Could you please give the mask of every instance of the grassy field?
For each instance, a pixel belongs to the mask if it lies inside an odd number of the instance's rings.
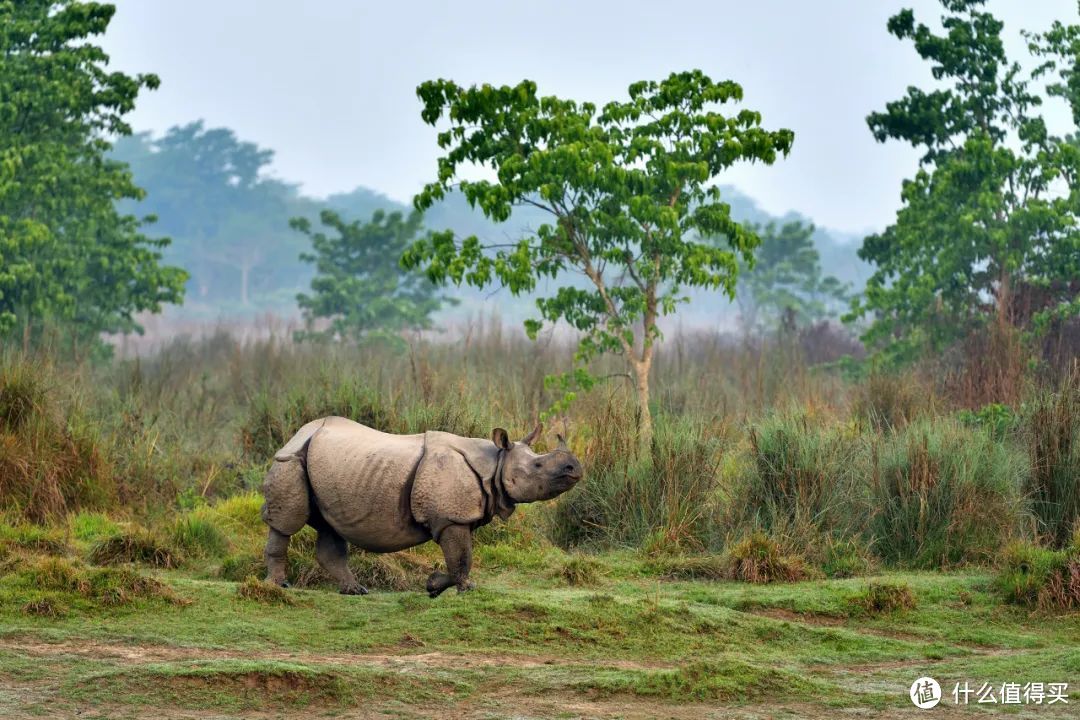
[[[519,438],[554,397],[542,374],[569,368],[569,350],[553,342],[529,343],[487,329],[452,343],[418,343],[406,349],[297,345],[278,340],[244,343],[223,335],[199,342],[177,341],[154,357],[92,365],[0,354],[0,717],[613,717],[887,717],[917,713],[907,690],[920,675],[935,677],[946,691],[936,716],[967,716],[978,710],[1033,717],[1075,717],[1080,693],[1080,366],[1058,377],[1021,377],[1008,404],[937,367],[890,373],[810,364],[797,345],[741,344],[717,337],[672,338],[655,366],[656,432],[650,448],[638,446],[630,390],[617,382],[599,385],[554,421],[586,468],[585,481],[557,501],[535,505],[478,532],[474,592],[428,600],[422,582],[442,558],[434,545],[388,556],[352,553],[353,570],[374,592],[366,597],[340,597],[314,560],[312,531],[302,531],[290,545],[290,591],[264,585],[259,486],[273,452],[306,420],[336,413],[398,434],[438,429],[479,437],[502,425]],[[955,707],[951,690],[957,684],[1070,683],[1070,704]]]
[[[634,554],[611,554],[594,558],[595,576],[582,588],[546,566],[499,568],[488,555],[477,575],[479,590],[430,600],[418,591],[376,592],[366,597],[345,597],[324,589],[287,591],[286,599],[241,597],[236,583],[171,570],[151,573],[176,595],[170,599],[138,599],[119,607],[69,607],[62,617],[36,617],[19,610],[35,592],[5,579],[0,624],[0,714],[4,717],[218,717],[303,710],[305,716],[362,717],[835,717],[852,712],[885,717],[915,711],[906,694],[915,677],[931,675],[950,693],[954,682],[1072,682],[1072,704],[1026,708],[1032,716],[1075,717],[1080,675],[1080,614],[1051,618],[1001,604],[983,573],[892,573],[866,578],[760,586],[724,581],[670,581],[653,576]],[[869,587],[883,584],[909,589],[915,607],[881,608],[867,603]],[[947,698],[937,715],[962,712]]]

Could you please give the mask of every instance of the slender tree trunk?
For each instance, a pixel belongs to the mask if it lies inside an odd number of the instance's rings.
[[[637,393],[638,397],[640,418],[639,423],[639,437],[640,447],[644,450],[648,450],[651,446],[653,431],[652,419],[649,404],[650,398],[649,373],[651,362],[634,361],[633,365]]]

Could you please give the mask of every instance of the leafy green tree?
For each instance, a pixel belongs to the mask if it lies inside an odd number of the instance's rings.
[[[288,298],[305,283],[294,283],[297,273],[297,256],[304,247],[303,241],[287,229],[288,218],[306,211],[293,186],[264,176],[274,152],[238,138],[230,128],[208,128],[200,121],[171,128],[157,139],[144,132],[117,142],[113,156],[130,164],[136,180],[149,191],[144,206],[159,218],[159,226],[175,240],[168,256],[188,269],[192,275],[189,295],[194,300],[214,307],[233,306],[242,311],[282,286],[292,286]]]
[[[867,118],[876,140],[900,139],[923,151],[916,177],[903,183],[902,202],[895,221],[882,234],[866,237],[859,256],[877,266],[863,297],[854,302],[850,319],[870,315],[874,320],[863,340],[900,360],[921,351],[938,349],[994,320],[1013,328],[1023,319],[1016,298],[1037,295],[1045,299],[1038,316],[1075,311],[1080,269],[1080,153],[1075,142],[1051,134],[1038,111],[1043,98],[1033,90],[1033,80],[1005,55],[1001,22],[983,8],[983,0],[941,0],[946,12],[941,35],[916,20],[911,10],[904,10],[889,19],[888,30],[899,39],[913,42],[916,52],[929,63],[939,86],[929,92],[912,86],[905,95]],[[1076,78],[1068,73],[1056,94],[1067,95]],[[1061,52],[1066,42],[1044,47],[1047,53]],[[1050,70],[1044,66],[1035,72],[1035,79]]]
[[[307,218],[293,218],[291,226],[310,237],[314,252],[301,255],[303,261],[316,264],[318,273],[311,283],[312,294],[301,294],[296,297],[308,327],[301,337],[326,338],[340,337],[358,341],[374,335],[391,336],[403,330],[430,328],[432,314],[438,310],[445,299],[438,296],[436,286],[420,273],[404,270],[399,263],[401,256],[416,238],[421,226],[421,214],[415,211],[406,218],[399,212],[376,211],[368,223],[346,222],[335,211],[325,210],[320,215],[321,224],[334,231],[333,235],[313,230]],[[329,327],[317,332],[314,327],[316,319],[330,319]]]
[[[137,218],[117,212],[115,200],[143,196],[125,166],[108,158],[109,137],[130,134],[130,128],[122,117],[133,109],[139,90],[158,87],[158,79],[152,75],[131,76],[105,70],[109,57],[88,39],[105,32],[115,10],[111,5],[70,0],[21,0],[0,3],[0,333],[21,332],[24,350],[39,336],[45,323],[77,327],[75,335],[92,341],[100,331],[136,331],[135,312],[160,310],[161,303],[181,301],[185,272],[158,263],[167,240],[143,236]]]
[[[708,287],[734,294],[739,257],[749,258],[759,241],[755,233],[734,221],[713,180],[738,160],[770,162],[791,149],[793,132],[763,130],[759,113],[745,108],[726,118],[715,106],[743,98],[743,88],[731,81],[715,82],[697,70],[630,85],[629,100],[598,106],[537,94],[536,84],[526,80],[513,87],[485,85],[463,88],[448,80],[429,81],[418,87],[424,121],[436,127],[444,117],[449,125],[437,135],[443,154],[437,178],[414,199],[419,210],[430,208],[452,188],[463,165],[492,167],[495,179],[459,181],[458,186],[467,200],[494,221],[507,221],[514,206],[525,205],[543,210],[548,220],[515,243],[485,245],[475,236],[458,239],[450,230],[417,241],[402,259],[408,267],[423,266],[433,281],[483,286],[495,280],[516,295],[536,289],[538,278],[562,278],[571,271],[582,273],[588,285],[563,284],[552,296],[537,300],[540,319],[526,322],[527,332],[534,337],[543,323],[563,319],[582,334],[576,357],[583,364],[602,351],[621,354],[629,364],[639,401],[641,443],[649,444],[652,433],[649,382],[660,316],[674,312],[686,287]],[[700,241],[723,235],[729,249]],[[580,366],[575,378],[587,385],[589,376]]]
[[[774,222],[754,228],[761,238],[761,244],[755,254],[753,267],[743,267],[740,272],[736,294],[742,323],[748,331],[759,331],[776,326],[785,315],[802,324],[815,323],[837,315],[837,310],[848,298],[847,287],[836,278],[823,273],[819,253],[813,241],[815,226],[792,220],[778,227]]]

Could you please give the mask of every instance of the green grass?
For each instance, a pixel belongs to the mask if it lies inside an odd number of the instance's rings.
[[[720,703],[743,706],[750,715],[768,716],[779,708],[855,709],[906,708],[908,684],[920,674],[979,681],[1040,678],[1058,682],[1077,677],[1080,614],[1041,616],[1002,601],[990,576],[978,573],[887,573],[872,577],[755,585],[725,580],[661,579],[641,555],[626,553],[570,556],[543,572],[480,563],[476,591],[427,599],[420,587],[348,598],[325,590],[288,590],[289,603],[268,602],[257,579],[238,585],[195,570],[139,570],[149,589],[159,582],[178,603],[134,594],[123,605],[87,601],[83,584],[88,574],[137,571],[86,567],[58,560],[0,577],[0,680],[13,687],[33,686],[39,707],[92,706],[121,716],[135,708],[209,709],[226,712],[291,708],[330,712],[359,706],[421,717],[448,701],[462,710],[483,708],[495,715],[558,716],[560,702],[586,703],[594,714],[663,714],[663,708]],[[30,705],[0,694],[0,715],[33,710]],[[64,612],[27,612],[25,605],[45,597]]]

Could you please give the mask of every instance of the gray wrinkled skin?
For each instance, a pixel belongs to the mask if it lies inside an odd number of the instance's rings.
[[[426,584],[432,598],[454,585],[460,593],[473,587],[468,578],[471,565],[472,531],[498,517],[509,518],[517,504],[551,499],[574,486],[582,477],[582,467],[563,442],[552,452],[538,456],[529,446],[541,432],[539,426],[520,442],[510,442],[504,429],[494,429],[491,440],[434,432],[405,436],[386,434],[342,417],[328,417],[305,424],[276,455],[264,482],[262,518],[270,528],[265,553],[269,581],[286,586],[286,559],[289,537],[307,524],[318,530],[317,560],[337,580],[343,594],[367,594],[347,565],[347,542],[373,552],[393,552],[434,540],[442,547],[448,572],[433,572]]]

